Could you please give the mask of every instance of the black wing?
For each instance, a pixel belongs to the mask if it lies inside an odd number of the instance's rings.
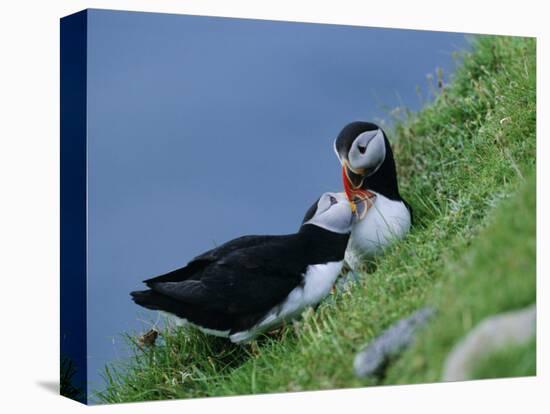
[[[306,269],[306,264],[299,260],[300,251],[296,249],[293,236],[247,236],[228,243],[195,258],[188,266],[157,278],[146,281],[147,285],[155,292],[182,303],[199,307],[207,312],[218,312],[228,314],[249,314],[267,311],[280,302],[297,286],[302,282],[302,276]]]
[[[269,240],[273,236],[259,236],[252,235],[248,236],[243,236],[232,240],[197,256],[190,261],[186,266],[156,277],[143,281],[149,288],[153,283],[168,282],[179,282],[189,279],[200,278],[200,274],[205,267],[221,259],[234,251],[263,243]]]

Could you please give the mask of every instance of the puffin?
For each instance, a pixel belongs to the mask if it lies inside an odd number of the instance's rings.
[[[262,333],[276,328],[300,316],[304,309],[316,306],[330,293],[341,270],[354,218],[350,204],[345,193],[329,193],[323,194],[307,211],[297,233],[284,235],[248,235],[231,240],[194,258],[185,266],[165,274],[143,281],[148,289],[129,293],[134,302],[147,309],[163,311],[175,317],[178,324],[193,325],[208,334],[229,338],[233,343],[244,343],[252,340]]]
[[[345,259],[351,270],[357,270],[365,260],[381,254],[387,246],[402,238],[409,232],[412,222],[412,208],[399,193],[396,166],[391,146],[384,131],[376,123],[356,121],[345,126],[334,141],[334,150],[342,166],[342,177],[345,192],[351,204],[355,218]]]

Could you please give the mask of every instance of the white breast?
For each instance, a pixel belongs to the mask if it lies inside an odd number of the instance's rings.
[[[293,289],[287,297],[284,302],[276,306],[257,324],[249,330],[236,333],[230,336],[231,342],[246,342],[253,338],[259,333],[275,327],[298,316],[305,308],[316,305],[325,297],[329,294],[342,268],[343,261],[322,264],[310,265],[305,271],[303,284]]]
[[[394,241],[401,239],[409,232],[411,224],[411,217],[409,211],[403,202],[391,200],[375,192],[376,198],[374,204],[368,211],[365,217],[354,225],[346,253],[345,259],[350,266],[355,270],[360,264],[362,259],[366,257],[372,257],[378,254],[382,253],[383,249]]]

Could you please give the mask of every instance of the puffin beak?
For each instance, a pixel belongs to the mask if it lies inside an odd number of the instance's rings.
[[[362,185],[364,180],[364,176],[366,171],[362,169],[357,170],[351,167],[345,158],[342,163],[343,167],[343,173],[348,182],[352,189],[359,189]]]
[[[367,190],[362,189],[361,186],[363,182],[362,178],[356,185],[352,177],[356,177],[359,176],[349,169],[345,160],[342,169],[342,175],[345,193],[350,203],[353,215],[359,219],[364,217],[368,209],[373,203],[375,197],[373,193]]]
[[[342,174],[343,178],[344,188],[349,200],[351,200],[354,193],[360,190],[364,180],[363,175],[364,171],[356,171],[349,166],[348,161],[344,159],[342,163]]]
[[[347,163],[348,162],[344,161],[344,165],[342,167],[342,177],[344,186],[344,190],[347,198],[350,203],[352,211],[355,214],[357,210],[355,203],[353,201],[353,194],[352,185],[348,177],[347,170]]]

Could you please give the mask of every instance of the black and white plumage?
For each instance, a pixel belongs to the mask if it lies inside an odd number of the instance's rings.
[[[381,253],[383,249],[394,241],[402,238],[409,232],[412,221],[412,209],[399,193],[396,167],[391,146],[383,130],[375,124],[367,122],[352,122],[344,127],[336,139],[334,145],[335,151],[342,165],[344,188],[355,212],[358,217],[353,227],[346,256],[347,263],[354,269],[360,265],[362,258],[374,256]]]
[[[145,308],[164,311],[177,317],[184,323],[190,323],[207,333],[228,337],[236,343],[249,341],[260,334],[300,315],[306,307],[317,305],[330,291],[341,269],[352,224],[353,216],[350,205],[344,193],[325,193],[306,213],[299,231],[295,234],[272,236],[246,236],[235,239],[196,257],[184,267],[163,275],[144,281],[149,289],[130,293],[134,301]]]

